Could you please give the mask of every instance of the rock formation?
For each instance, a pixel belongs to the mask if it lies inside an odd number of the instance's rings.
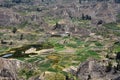
[[[21,69],[25,69],[26,68],[30,70],[34,69],[33,68],[33,66],[31,64],[25,63],[21,61],[13,59],[8,59],[0,58],[0,79],[3,80],[20,80],[19,74],[18,74]],[[23,77],[23,79],[24,79],[24,78]]]
[[[108,62],[109,61],[102,61],[91,60],[87,61],[81,64],[78,69],[76,74],[79,79],[82,80],[119,80],[120,74],[120,72],[115,70],[115,68],[113,68],[109,71],[106,71],[108,67],[107,68],[108,64],[107,66]]]

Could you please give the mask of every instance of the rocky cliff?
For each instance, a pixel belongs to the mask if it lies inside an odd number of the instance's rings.
[[[107,68],[109,61],[102,61],[90,60],[88,61],[87,61],[80,65],[77,72],[77,75],[80,80],[119,80],[120,78],[119,79],[120,75],[120,71],[115,69],[114,67],[110,69],[112,70],[108,71],[107,70],[108,66]]]
[[[116,21],[116,16],[119,11],[120,7],[119,6],[120,4],[111,1],[109,2],[99,2],[99,1],[96,3],[89,1],[89,2],[84,4],[84,3],[79,4],[79,2],[77,0],[73,2],[73,1],[52,0],[48,1],[44,0],[39,1],[35,0],[34,1],[28,0],[23,1],[21,0],[13,0],[5,2],[1,0],[0,19],[0,25],[3,26],[9,25],[10,26],[16,25],[20,23],[26,22],[26,20],[29,24],[33,24],[32,23],[34,19],[34,23],[37,23],[40,27],[41,23],[40,25],[39,20],[40,22],[42,17],[43,19],[47,16],[49,16],[55,18],[65,18],[70,20],[72,18],[79,18],[79,20],[82,16],[82,14],[91,16],[92,20],[92,21],[99,20],[103,20],[103,21],[108,23],[111,22]],[[48,4],[49,2],[53,3],[48,5]],[[8,6],[11,5],[13,6]],[[29,18],[26,17],[28,16]],[[45,5],[46,3],[47,5]],[[4,7],[4,11],[3,9]],[[42,22],[44,22],[43,20]],[[6,23],[7,21],[7,25]]]
[[[21,61],[13,59],[8,59],[0,58],[0,79],[3,80],[20,80],[20,79],[24,80],[25,78],[20,76],[19,73],[20,70],[25,69],[32,70],[34,68],[31,64],[25,63]]]

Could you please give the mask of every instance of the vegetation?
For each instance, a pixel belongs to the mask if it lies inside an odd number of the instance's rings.
[[[39,73],[41,73],[39,71],[35,70],[31,70],[24,68],[26,69],[21,69],[18,74],[20,75],[18,76],[25,78],[25,79],[29,79],[29,78],[38,74]]]
[[[12,30],[13,33],[16,33],[17,29],[15,26]]]
[[[27,80],[32,77],[43,74],[45,78],[45,80],[68,80],[70,79],[77,80],[77,79],[76,75],[71,74],[64,71],[63,70],[71,69],[71,66],[75,68],[81,63],[85,61],[90,58],[98,60],[102,60],[106,60],[106,55],[108,56],[107,58],[111,58],[111,62],[106,65],[106,72],[110,72],[113,68],[113,62],[115,62],[118,64],[114,67],[119,70],[120,70],[120,46],[119,44],[115,44],[113,43],[117,41],[115,40],[119,40],[120,32],[120,24],[119,20],[120,16],[119,14],[117,15],[118,21],[116,22],[106,23],[107,19],[106,21],[102,19],[98,16],[94,18],[92,14],[88,14],[88,12],[84,13],[85,12],[80,10],[82,10],[82,5],[81,6],[77,5],[74,4],[76,3],[66,4],[65,3],[73,1],[74,0],[64,0],[59,4],[55,5],[48,5],[51,4],[56,3],[57,0],[43,0],[36,2],[33,1],[35,0],[5,0],[5,2],[1,3],[0,4],[1,9],[0,12],[0,17],[4,16],[2,17],[6,19],[1,18],[0,27],[0,56],[2,57],[11,54],[13,55],[6,57],[7,58],[17,59],[30,64],[34,65],[36,69],[31,69],[31,70],[24,68],[20,69],[19,72],[19,76]],[[101,13],[99,14],[99,11],[95,10],[96,14],[97,15],[103,14]],[[57,37],[52,35],[64,35]],[[101,8],[100,6],[100,9],[104,9],[104,8],[103,4]],[[107,13],[104,17],[104,13],[103,16],[106,20]],[[92,76],[88,75],[88,79],[92,78],[90,77]],[[82,0],[79,0],[80,5],[82,2]],[[5,8],[2,10],[3,6],[8,8]],[[63,37],[63,36],[68,34],[68,36]],[[2,25],[2,20],[4,25],[3,27]],[[60,4],[65,2],[64,5]],[[87,6],[83,6],[84,7],[87,9]],[[96,3],[95,7],[98,7]],[[104,0],[99,0],[100,2]],[[109,5],[111,4],[110,2]],[[112,15],[107,15],[110,16]]]
[[[82,20],[91,20],[91,16],[82,14]]]

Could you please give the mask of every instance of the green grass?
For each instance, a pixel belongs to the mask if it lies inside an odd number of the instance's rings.
[[[85,48],[87,49],[79,50],[76,52],[79,57],[78,56],[78,60],[80,60],[82,62],[88,59],[88,58],[92,58],[91,57],[95,59],[99,59],[100,58],[98,53],[94,51],[90,50],[88,49],[90,48]]]
[[[58,70],[51,68],[46,69],[51,72],[58,72]]]
[[[19,57],[15,59],[17,59],[23,61],[25,61],[25,58],[27,57]]]
[[[21,76],[25,78],[26,78],[26,80],[30,79],[29,78],[38,74],[40,74],[40,72],[35,70],[24,68],[18,71],[20,72],[18,74],[21,78]]]
[[[75,43],[69,43],[65,45],[68,47],[77,48],[79,46]]]
[[[115,45],[113,51],[114,52],[120,52],[120,45]]]
[[[102,25],[109,29],[114,30],[120,30],[120,27],[118,27],[117,23],[109,23]]]
[[[41,71],[48,71],[46,70],[52,67],[52,63],[51,60],[47,60],[46,62],[43,62],[38,65],[37,65]]]
[[[0,52],[1,54],[5,52],[5,51],[9,49],[9,47],[7,46],[0,46]]]
[[[37,35],[29,34],[25,35],[23,35],[23,39],[26,39],[30,41],[34,41],[38,40],[38,39]]]
[[[40,56],[34,56],[36,57],[32,57],[27,60],[27,62],[33,63],[35,61],[40,61],[44,60],[44,58]]]
[[[54,48],[56,51],[60,51],[66,49],[64,48],[65,46],[64,45],[57,43],[55,45],[54,43]]]
[[[94,42],[96,46],[103,46],[100,42],[96,41]]]
[[[88,46],[92,43],[95,43],[97,47],[98,46],[102,46],[102,44],[96,41],[97,42],[85,42],[80,40],[80,39],[68,37],[64,38],[52,38],[54,37],[50,38],[47,40],[49,41],[45,41],[47,42],[41,45],[39,44],[30,44],[20,47],[11,49],[11,51],[13,50],[24,51],[32,47],[38,48],[37,49],[37,50],[53,48],[56,50],[56,53],[54,53],[43,55],[41,55],[43,54],[29,57],[19,57],[16,59],[21,60],[32,64],[36,63],[35,64],[42,72],[46,71],[55,72],[60,72],[63,70],[61,69],[67,68],[71,66],[76,66],[80,64],[81,62],[85,61],[89,58],[91,57],[97,59],[99,58],[99,54],[98,56],[97,52],[89,50],[92,48]],[[71,48],[77,50],[75,53],[71,54],[67,53],[68,54],[64,53],[59,53],[59,51],[65,50],[66,46],[67,48]],[[29,71],[22,71],[21,73],[25,75],[26,77],[27,78],[28,78],[34,74],[28,73],[32,71],[27,70]],[[36,36],[31,34],[28,36],[23,36],[25,37],[29,40],[32,40],[33,37],[35,39]],[[53,55],[52,57],[55,59],[53,59],[49,57],[48,59],[48,56],[50,56]],[[61,43],[64,41],[65,39],[66,43],[64,44]],[[85,45],[85,47],[83,47],[81,46]]]
[[[70,41],[65,44],[67,47],[77,48],[83,44],[84,44],[84,42],[79,40],[80,39],[73,38],[69,39]]]

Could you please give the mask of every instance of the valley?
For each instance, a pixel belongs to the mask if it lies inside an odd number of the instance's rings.
[[[119,1],[115,0],[106,1],[102,0],[88,1],[84,1],[80,2],[79,0],[72,1],[72,0],[33,0],[0,0],[0,58],[0,80],[119,80],[120,74],[119,76],[120,70],[120,25],[119,18],[120,20],[119,13],[120,7]]]

